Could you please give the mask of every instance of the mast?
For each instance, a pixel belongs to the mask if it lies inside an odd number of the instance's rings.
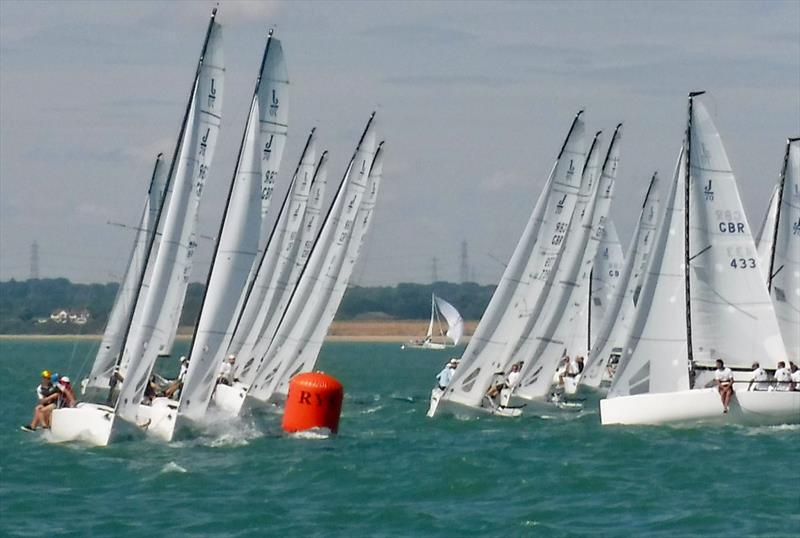
[[[773,229],[768,276],[768,290],[771,294],[772,286],[772,282],[773,278],[777,273],[774,269],[775,254],[780,220],[782,202],[789,157],[790,153],[791,143],[800,140],[800,138],[789,138],[787,141],[779,185],[775,220]]]
[[[131,311],[131,316],[126,328],[119,354],[109,385],[109,391],[106,404],[111,405],[113,397],[113,391],[117,383],[117,373],[124,354],[131,328],[134,313],[141,295],[141,287],[146,271],[149,260],[153,253],[156,233],[162,218],[166,199],[166,194],[170,189],[177,158],[181,147],[181,142],[184,137],[194,94],[215,20],[217,8],[213,7],[209,22],[197,66],[196,71],[187,102],[177,141],[164,186],[164,195],[160,201],[152,233],[148,241],[145,258],[138,283],[139,292],[135,296]]]
[[[690,250],[690,222],[689,218],[690,208],[690,197],[691,151],[691,141],[693,109],[693,99],[698,96],[703,95],[705,91],[689,92],[688,115],[686,134],[685,182],[684,189],[684,267],[685,299],[687,350],[687,356],[689,364],[693,364],[692,330],[691,317],[690,272],[690,263],[691,259]]]
[[[588,296],[587,323],[587,352],[591,350],[591,327],[592,305],[593,279],[594,265],[589,273]]]

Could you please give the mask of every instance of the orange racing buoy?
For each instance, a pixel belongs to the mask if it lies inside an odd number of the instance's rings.
[[[317,427],[327,428],[333,433],[337,433],[343,398],[343,386],[338,380],[321,372],[300,373],[290,380],[282,424],[283,431],[294,432],[306,430]]]

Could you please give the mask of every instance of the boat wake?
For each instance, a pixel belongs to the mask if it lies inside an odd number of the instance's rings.
[[[173,461],[170,461],[162,467],[159,474],[174,473],[188,473],[187,469],[181,466]]]

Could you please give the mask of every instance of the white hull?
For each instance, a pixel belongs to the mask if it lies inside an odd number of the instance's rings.
[[[800,392],[758,391],[736,391],[731,401],[729,413],[723,413],[723,406],[716,388],[708,388],[666,393],[652,393],[604,399],[600,401],[601,423],[605,425],[615,424],[638,425],[652,425],[676,423],[706,422],[760,425],[791,424],[800,423]]]
[[[488,415],[486,414],[503,417],[518,417],[522,415],[522,406],[516,407],[517,406],[506,407],[502,406],[492,407],[474,407],[465,405],[448,400],[439,400],[438,404],[436,409],[441,413],[444,413],[459,417],[473,418]]]
[[[236,382],[232,385],[217,384],[212,400],[217,409],[224,413],[234,417],[240,415],[247,395],[247,388],[242,383]]]
[[[444,393],[438,386],[433,388],[431,392],[430,403],[428,411],[426,416],[430,418],[434,417],[439,403],[441,398]]]
[[[421,344],[416,342],[409,342],[409,343],[402,345],[400,349],[410,348],[423,349],[427,349],[442,350],[451,347],[456,347],[451,344],[450,345],[446,344],[431,342],[426,342]]]
[[[581,376],[580,375],[574,376],[564,377],[564,393],[568,395],[572,395],[576,394],[580,381]]]
[[[177,421],[178,413],[178,402],[165,397],[154,398],[151,405],[139,405],[139,409],[137,415],[137,425],[151,435],[165,442],[170,442],[173,438]]]
[[[113,408],[108,406],[88,403],[80,403],[74,408],[55,409],[52,414],[51,427],[46,439],[50,442],[58,443],[65,442],[83,442],[95,446],[107,446],[110,439],[115,417],[115,412]]]

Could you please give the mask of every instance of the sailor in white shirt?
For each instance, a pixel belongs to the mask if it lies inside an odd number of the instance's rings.
[[[222,384],[231,385],[233,380],[232,378],[233,374],[233,366],[235,362],[235,355],[229,355],[227,359],[223,364],[220,369],[218,380],[217,382]]]
[[[717,368],[715,372],[714,379],[724,407],[723,413],[727,413],[729,408],[730,401],[733,395],[733,375],[731,369],[724,366],[724,362],[720,359],[716,359],[716,364]]]
[[[789,391],[790,389],[791,375],[790,371],[786,368],[784,361],[779,361],[774,375],[775,387],[775,391]]]
[[[754,390],[761,391],[766,391],[769,387],[767,371],[763,369],[758,362],[754,362],[752,366],[753,368],[752,375],[748,387],[748,391]]]
[[[438,383],[438,388],[443,391],[444,391],[451,380],[458,362],[457,359],[453,358],[447,363],[442,371],[436,376]]]
[[[791,362],[790,365],[791,379],[793,383],[792,390],[796,391],[800,391],[800,369],[795,363]]]

